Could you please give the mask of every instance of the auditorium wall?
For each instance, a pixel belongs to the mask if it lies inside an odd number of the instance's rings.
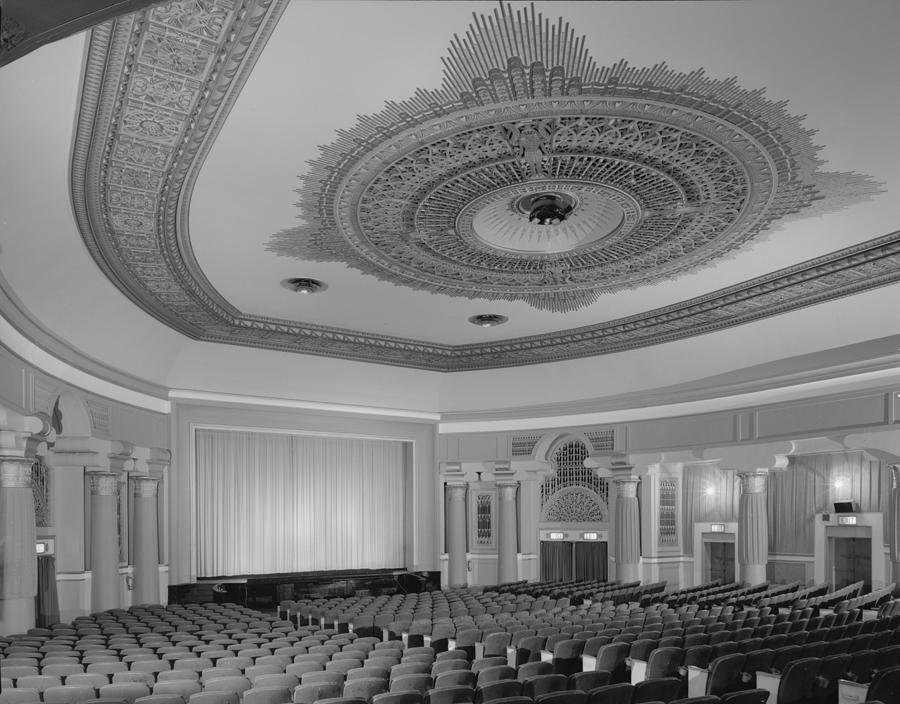
[[[643,574],[645,579],[670,578],[689,584],[693,579],[694,523],[737,523],[740,494],[739,471],[769,468],[767,491],[769,555],[768,577],[777,582],[812,582],[815,575],[815,528],[824,513],[833,512],[834,501],[854,500],[859,512],[880,515],[884,526],[888,527],[891,455],[881,452],[887,445],[900,454],[900,396],[896,388],[880,388],[794,399],[786,402],[735,408],[727,411],[579,426],[562,427],[536,418],[503,423],[504,430],[490,431],[501,423],[483,419],[484,432],[473,431],[474,421],[442,422],[438,459],[445,464],[461,463],[463,468],[511,459],[513,469],[518,464],[549,473],[549,446],[542,440],[571,433],[593,438],[603,434],[612,439],[612,447],[591,459],[597,467],[607,466],[615,455],[641,477]],[[670,548],[660,549],[658,516],[648,514],[651,506],[657,506],[658,484],[661,474],[680,478],[678,537],[669,539]],[[884,554],[871,556],[884,564],[885,575],[891,572],[886,529],[878,543]],[[515,455],[523,447],[530,449],[526,456]],[[745,465],[733,457],[746,457]]]

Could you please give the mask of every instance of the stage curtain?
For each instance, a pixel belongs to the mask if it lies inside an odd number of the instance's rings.
[[[197,551],[198,577],[332,570],[404,567],[404,456],[402,442],[354,438],[326,437],[197,429],[196,438]]]
[[[597,541],[575,542],[574,555],[575,572],[574,579],[579,580],[606,580],[608,572],[607,557],[607,543]]]
[[[540,546],[541,570],[541,581],[548,581],[571,580],[573,573],[572,543],[560,541],[541,541]]]

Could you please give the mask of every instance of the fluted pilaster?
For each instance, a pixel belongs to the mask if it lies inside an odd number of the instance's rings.
[[[739,473],[741,492],[739,504],[737,549],[741,578],[751,584],[758,584],[766,581],[766,567],[768,560],[768,526],[766,494],[767,471],[756,471]]]
[[[467,483],[447,483],[445,493],[447,519],[446,524],[447,533],[446,538],[448,558],[448,587],[464,587],[467,582],[466,547],[466,501]]]
[[[518,577],[518,528],[517,493],[519,485],[518,481],[505,481],[496,483],[499,495],[498,510],[498,523],[499,527],[498,544],[498,583],[506,583],[516,581]]]
[[[133,486],[133,499],[134,603],[159,603],[159,540],[157,510],[159,480],[155,477],[143,476],[134,476],[132,480]]]
[[[616,489],[614,536],[614,545],[616,565],[616,579],[622,582],[638,581],[640,577],[640,513],[637,493],[639,481],[639,476],[617,476],[614,481]]]
[[[117,499],[118,474],[110,472],[89,472],[91,494],[91,605],[94,612],[120,607],[120,592],[118,574],[119,551],[118,538]]]

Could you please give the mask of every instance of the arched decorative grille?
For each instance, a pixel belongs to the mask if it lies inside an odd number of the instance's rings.
[[[604,503],[608,505],[608,485],[605,479],[599,478],[593,470],[583,465],[589,454],[587,446],[580,440],[572,440],[559,446],[553,454],[550,461],[555,470],[554,474],[543,482],[541,490],[541,504],[542,510],[554,494],[563,489],[571,487],[583,487],[598,495]]]
[[[35,525],[38,527],[47,527],[51,525],[50,499],[50,479],[48,469],[39,458],[32,465],[31,471],[35,513]]]

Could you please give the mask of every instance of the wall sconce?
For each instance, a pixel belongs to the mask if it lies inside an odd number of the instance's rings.
[[[703,494],[708,497],[712,497],[716,495],[715,487],[714,487],[710,485],[705,487]]]

